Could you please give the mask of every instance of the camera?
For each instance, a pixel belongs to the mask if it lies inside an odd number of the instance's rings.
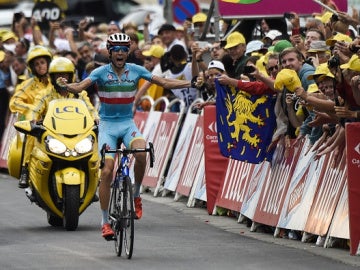
[[[304,62],[308,64],[313,66],[313,59],[311,57],[307,57],[309,58],[306,58]]]
[[[331,21],[333,22],[337,22],[339,20],[338,15],[334,14],[331,16]]]
[[[331,68],[338,68],[336,67],[340,66],[340,60],[338,56],[336,55],[335,55],[329,59],[328,62],[328,67]]]
[[[244,66],[243,73],[245,74],[249,74],[254,72],[255,70],[256,69],[252,66]]]

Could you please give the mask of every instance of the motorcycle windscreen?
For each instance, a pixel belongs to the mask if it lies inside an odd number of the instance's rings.
[[[60,133],[66,135],[74,135],[81,134],[87,131],[92,128],[94,124],[94,120],[90,114],[85,103],[81,100],[77,99],[55,99],[50,102],[46,115],[43,122],[44,126],[50,130],[55,133]]]

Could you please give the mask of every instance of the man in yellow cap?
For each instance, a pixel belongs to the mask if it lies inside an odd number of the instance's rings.
[[[239,79],[241,74],[243,73],[243,69],[246,63],[248,58],[245,54],[246,50],[246,41],[243,35],[240,32],[236,31],[229,35],[226,39],[226,44],[224,48],[227,50],[229,58],[225,58],[224,61],[225,68],[230,77]]]
[[[153,76],[154,75],[163,77],[163,73],[161,69],[160,61],[162,56],[165,54],[165,50],[162,46],[158,45],[150,45],[152,46],[148,49],[150,50],[144,50],[142,53],[144,56],[150,58],[152,63],[154,67],[152,71]],[[138,92],[135,97],[135,101],[134,102],[135,106],[138,104],[142,96],[146,93],[150,96],[155,100],[162,96],[163,94],[163,87],[157,85],[147,81],[143,81],[142,83],[140,82],[141,85]]]
[[[194,28],[195,34],[195,35],[199,36],[203,33],[205,25],[207,19],[207,15],[205,13],[199,12],[192,16],[192,23]]]

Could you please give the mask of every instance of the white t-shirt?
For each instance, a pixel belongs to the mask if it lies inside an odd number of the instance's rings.
[[[189,87],[191,88],[187,88],[171,89],[171,90],[176,97],[183,100],[185,102],[186,108],[190,108],[189,107],[198,96],[198,90],[195,88],[193,88]],[[191,80],[192,78],[192,65],[191,63],[187,63],[184,69],[180,72],[176,74],[172,73],[169,69],[166,73],[166,77],[169,78],[181,80]]]

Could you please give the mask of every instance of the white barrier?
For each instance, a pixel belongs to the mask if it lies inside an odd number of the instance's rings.
[[[279,142],[275,151],[272,162],[264,162],[260,164],[250,164],[234,160],[229,160],[220,179],[215,177],[219,182],[215,205],[235,211],[257,223],[277,227],[274,236],[278,236],[279,229],[295,230],[310,234],[319,235],[327,238],[323,247],[329,247],[329,239],[333,237],[346,239],[350,239],[349,203],[345,155],[336,168],[332,167],[333,155],[329,154],[315,160],[315,153],[312,147],[308,152],[309,142],[306,138],[302,143],[292,147],[289,156],[285,157],[285,150],[284,141]],[[202,115],[188,113],[185,118],[183,103],[181,113],[169,112],[169,108],[176,102],[182,102],[178,100],[170,102],[165,98],[161,98],[153,103],[152,108],[149,112],[139,112],[135,117],[135,121],[143,133],[146,140],[153,142],[155,153],[155,163],[153,168],[147,167],[143,183],[144,187],[154,187],[154,197],[163,189],[163,196],[173,192],[175,201],[181,196],[188,197],[187,206],[194,207],[197,200],[208,202],[207,192],[210,176],[206,174],[206,155],[204,139],[215,140],[213,135],[206,137],[205,130],[209,128],[214,132],[213,120],[209,119],[205,121]],[[6,163],[7,153],[5,149],[7,143],[15,131],[9,124],[3,140],[1,152],[2,161]],[[161,101],[165,104],[164,112],[153,110]],[[216,159],[217,154],[212,153],[212,160]],[[252,226],[251,230],[256,230],[256,226]],[[219,151],[219,159],[223,158]],[[356,141],[354,145],[360,145]]]

